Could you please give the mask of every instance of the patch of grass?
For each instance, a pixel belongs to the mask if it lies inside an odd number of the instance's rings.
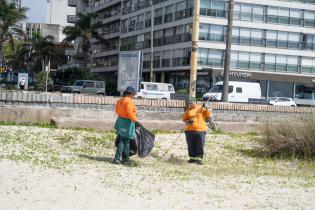
[[[56,129],[57,127],[57,126],[54,122],[46,123],[30,123],[18,122],[20,123],[12,122],[8,122],[0,121],[0,126],[30,126],[44,128],[51,128]]]

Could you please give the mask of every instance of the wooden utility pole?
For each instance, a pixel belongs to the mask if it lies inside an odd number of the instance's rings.
[[[233,18],[234,4],[234,0],[229,0],[228,13],[228,24],[227,28],[226,45],[225,57],[224,64],[224,75],[223,86],[223,90],[221,98],[222,103],[223,102],[228,102],[228,98],[229,80],[230,66],[231,54],[232,36]]]
[[[152,0],[150,0],[151,8],[151,45],[150,43],[151,47],[150,64],[150,82],[154,82],[154,6]]]
[[[191,68],[190,75],[189,94],[189,99],[191,100],[195,100],[196,98],[196,89],[197,75],[198,57],[198,53],[197,51],[199,43],[199,26],[200,6],[200,0],[195,0],[194,3],[194,10],[193,25],[192,40],[191,59]]]

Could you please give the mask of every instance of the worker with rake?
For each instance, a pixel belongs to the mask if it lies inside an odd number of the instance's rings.
[[[183,115],[182,119],[186,124],[185,130],[186,140],[188,148],[188,153],[190,158],[188,162],[191,163],[195,163],[199,165],[203,165],[204,147],[205,142],[206,132],[208,128],[206,123],[210,121],[212,113],[208,109],[205,104],[199,105],[193,100],[188,101],[189,107],[187,111]]]

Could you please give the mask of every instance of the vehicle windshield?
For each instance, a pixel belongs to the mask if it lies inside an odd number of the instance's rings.
[[[209,92],[212,93],[222,93],[223,89],[223,85],[216,85],[212,88],[211,88]],[[233,86],[229,86],[229,88],[228,93],[232,93],[233,91]]]
[[[78,80],[74,82],[73,85],[74,86],[83,86],[84,82],[85,81]]]

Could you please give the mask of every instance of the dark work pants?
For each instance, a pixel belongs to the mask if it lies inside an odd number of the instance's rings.
[[[124,155],[123,157],[123,161],[129,161],[130,146],[130,142],[131,140],[127,138],[120,136],[120,140],[117,146],[117,147],[116,153],[114,159],[118,161],[120,161],[120,160],[122,156],[123,155]]]
[[[188,147],[188,153],[190,158],[193,159],[197,159],[201,158],[202,159],[204,155],[204,146],[206,134],[206,132],[191,131],[187,131],[185,132],[186,136],[186,140]]]

